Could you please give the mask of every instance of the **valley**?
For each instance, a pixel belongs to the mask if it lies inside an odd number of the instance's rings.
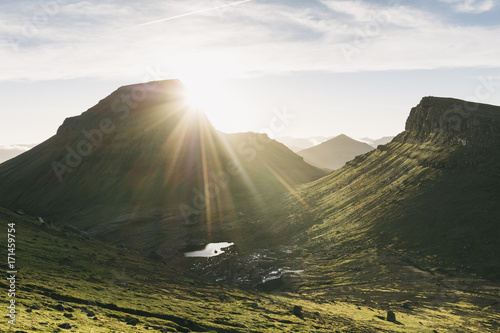
[[[495,332],[500,329],[499,240],[500,194],[500,107],[478,104],[472,112],[468,102],[449,98],[425,97],[410,111],[405,130],[388,143],[360,154],[331,173],[309,163],[282,144],[256,133],[219,134],[204,115],[192,111],[182,97],[183,86],[175,79],[147,84],[122,87],[81,115],[66,119],[54,136],[30,150],[0,165],[0,220],[3,225],[16,224],[18,331],[145,332]],[[145,88],[149,94],[125,111],[114,112],[120,96]],[[211,249],[208,257],[198,253],[211,243],[225,243]],[[0,324],[1,330],[14,331],[5,323]]]

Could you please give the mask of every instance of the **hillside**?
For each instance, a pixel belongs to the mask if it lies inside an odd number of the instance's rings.
[[[16,247],[16,323],[14,327],[7,323],[7,317],[0,324],[0,332],[61,332],[68,331],[104,333],[111,332],[217,332],[221,333],[242,332],[357,332],[361,333],[382,332],[430,332],[448,327],[461,327],[467,321],[462,314],[473,314],[486,321],[495,319],[488,310],[471,309],[467,303],[461,302],[462,313],[444,313],[438,309],[418,310],[405,310],[395,304],[390,308],[396,312],[397,324],[386,320],[387,304],[361,301],[352,290],[348,299],[343,295],[330,295],[323,297],[322,293],[268,292],[241,289],[225,284],[212,282],[190,272],[189,268],[207,264],[207,259],[182,258],[165,263],[138,255],[135,251],[90,239],[85,234],[67,227],[61,228],[41,223],[38,218],[22,215],[0,208],[0,222],[4,225],[15,223]],[[330,290],[343,290],[342,286],[330,285]],[[7,227],[2,229],[0,236],[5,240]],[[7,291],[7,281],[3,278],[0,284]],[[2,269],[7,270],[4,263]]]
[[[500,279],[500,265],[497,259],[500,254],[500,244],[496,241],[500,236],[500,230],[497,222],[500,217],[500,148],[500,107],[479,104],[476,110],[468,111],[466,102],[453,99],[428,97],[423,99],[418,106],[412,109],[406,124],[406,130],[395,138],[392,142],[369,153],[356,158],[341,169],[319,180],[305,186],[300,193],[306,201],[315,203],[313,216],[321,221],[296,239],[297,244],[308,243],[317,258],[319,252],[328,257],[335,253],[349,249],[351,265],[358,265],[362,271],[366,268],[371,274],[356,274],[361,280],[386,279],[383,268],[374,266],[375,258],[386,255],[386,251],[402,256],[416,267],[433,272],[441,271],[450,274],[473,273],[484,278],[496,281]],[[325,265],[332,265],[332,259],[327,259]]]
[[[298,155],[302,156],[307,163],[325,169],[335,170],[340,168],[347,162],[351,160],[355,157],[373,150],[373,147],[365,143],[354,140],[345,135],[342,134],[316,146],[297,152]]]
[[[466,102],[459,100],[429,97],[422,100],[418,106],[412,109],[406,124],[406,130],[400,134],[390,143],[370,153],[358,157],[336,172],[306,186],[301,194],[316,203],[315,210],[324,222],[310,231],[310,237],[333,237],[340,227],[345,238],[347,230],[356,232],[361,242],[368,242],[374,246],[392,246],[436,256],[457,269],[470,270],[489,278],[499,279],[500,266],[496,259],[500,253],[500,246],[493,240],[500,236],[500,231],[496,222],[500,216],[500,208],[498,204],[500,197],[500,107],[481,105],[473,112],[466,111]]]
[[[9,223],[15,224],[16,246],[16,326],[7,323],[6,316],[0,323],[1,332],[167,332],[216,332],[223,333],[252,331],[271,332],[299,330],[305,332],[325,332],[355,330],[359,332],[370,332],[373,326],[384,332],[395,332],[389,322],[380,321],[375,325],[369,321],[373,318],[373,309],[365,308],[353,318],[348,314],[355,308],[352,304],[341,302],[337,304],[319,303],[312,299],[299,298],[294,295],[276,295],[239,289],[229,286],[205,281],[183,269],[194,261],[187,258],[166,264],[139,255],[134,251],[87,238],[86,236],[70,228],[60,228],[42,223],[36,218],[19,214],[0,208],[0,221],[4,227]],[[294,306],[301,306],[301,316],[294,315]],[[8,290],[7,279],[0,281],[3,290]],[[0,237],[7,239],[6,228],[1,228]],[[2,270],[7,271],[3,263]]]

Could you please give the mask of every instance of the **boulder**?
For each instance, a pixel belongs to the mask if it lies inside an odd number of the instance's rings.
[[[139,322],[139,319],[130,317],[131,318],[127,318],[126,323],[128,325],[136,326]]]
[[[301,306],[294,306],[293,310],[293,314],[298,317],[301,318],[303,317],[303,307]]]
[[[392,311],[388,311],[387,314],[387,321],[396,323],[396,317],[394,312]]]

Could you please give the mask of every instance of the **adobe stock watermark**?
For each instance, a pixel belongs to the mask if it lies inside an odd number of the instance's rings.
[[[377,37],[381,36],[383,29],[387,27],[391,22],[394,14],[391,9],[392,3],[391,1],[386,8],[375,12],[369,21],[361,28],[356,28],[356,37],[351,42],[339,44],[339,46],[347,62],[353,62],[353,56],[359,54],[371,44]]]
[[[21,45],[26,44],[39,33],[43,28],[47,27],[50,21],[61,12],[61,7],[64,6],[66,1],[62,0],[53,0],[49,1],[39,1],[35,11],[28,20],[26,19],[20,30],[19,34],[15,36],[9,36],[9,42],[11,46],[15,51],[19,51]]]
[[[9,318],[8,323],[13,326],[17,325],[16,324],[16,314],[17,316],[16,307],[16,280],[17,276],[16,251],[16,227],[15,223],[8,223],[7,226],[7,271],[8,277],[6,278],[8,286],[7,297],[8,295],[8,304],[7,309],[8,313],[6,317]]]
[[[103,142],[104,138],[114,132],[117,124],[126,120],[129,116],[132,110],[136,109],[148,96],[149,92],[155,89],[154,83],[146,83],[146,82],[163,79],[163,76],[157,67],[154,69],[150,67],[146,69],[147,75],[144,79],[144,83],[133,86],[132,90],[126,93],[121,93],[111,104],[111,110],[114,117],[105,117],[100,120],[97,127],[87,130],[82,130],[81,134],[85,137],[72,146],[66,146],[66,153],[63,164],[61,161],[53,161],[51,165],[54,172],[59,182],[62,183],[66,174],[71,173],[82,164],[84,158],[92,154],[94,150],[100,146]]]
[[[497,94],[500,87],[500,76],[494,76],[490,74],[487,77],[483,76],[477,76],[477,83],[474,89],[474,94],[467,97],[467,100],[464,106],[465,110],[471,112],[475,111],[479,108],[479,104],[487,102],[496,92]]]
[[[446,303],[457,303],[459,300],[459,296],[460,292],[467,290],[467,286],[461,285],[456,277],[452,280],[444,279],[444,286],[439,293],[430,303],[433,307],[444,307]]]
[[[252,135],[248,138],[240,143],[236,148],[236,153],[237,161],[233,158],[226,164],[225,168],[217,173],[211,171],[209,175],[209,180],[204,186],[203,191],[197,188],[193,189],[193,198],[191,204],[181,203],[179,206],[179,210],[184,219],[185,223],[189,225],[194,223],[189,219],[194,215],[200,215],[207,207],[207,202],[216,198],[219,193],[229,185],[232,177],[239,176],[243,171],[237,160],[244,160],[250,162],[256,159],[259,152],[264,150],[272,139],[289,125],[291,120],[295,118],[295,114],[289,113],[288,109],[275,109],[272,116],[269,121],[269,126],[259,131],[267,135]]]

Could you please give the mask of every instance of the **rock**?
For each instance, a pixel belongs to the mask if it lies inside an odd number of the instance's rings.
[[[220,301],[221,302],[225,303],[226,302],[231,302],[231,298],[227,295],[223,294],[220,294],[218,297]]]
[[[406,303],[403,303],[402,307],[406,309],[411,309],[410,304],[412,303],[408,302],[404,302]]]
[[[22,209],[18,209],[17,211],[16,209],[16,213],[18,213],[20,215],[25,215],[25,213]]]
[[[18,330],[13,333],[28,333],[25,331],[20,331]]]
[[[388,311],[387,314],[387,321],[392,322],[396,322],[396,317],[394,312],[392,311]]]
[[[64,329],[71,329],[72,325],[71,327],[71,324],[67,323],[64,323],[57,326]]]
[[[298,317],[301,318],[303,317],[303,307],[301,306],[294,306],[293,310],[293,314]]]
[[[79,229],[78,228],[67,224],[62,226],[62,229],[69,232],[77,234],[82,238],[87,239],[91,239],[90,235],[86,232]]]
[[[58,304],[55,308],[56,310],[61,311],[65,311],[66,306],[63,304]]]
[[[26,312],[31,313],[32,311],[32,309],[28,308],[30,309],[26,309]]]
[[[70,313],[64,313],[64,317],[68,318],[72,318],[74,316]]]
[[[140,321],[138,320],[140,319],[129,317],[131,318],[127,318],[126,323],[128,325],[136,326]]]
[[[94,317],[97,315],[92,311],[88,311],[87,314],[88,317]]]
[[[423,98],[417,106],[412,109],[406,123],[405,131],[396,137],[395,142],[419,144],[429,141],[451,145],[473,146],[480,147],[498,147],[500,144],[500,117],[498,117],[498,107],[495,106],[468,102],[450,98],[429,97]]]
[[[70,307],[66,306],[65,310],[69,312],[74,312],[74,309]]]
[[[35,304],[31,306],[31,309],[35,310],[39,310],[43,307],[39,304]]]
[[[166,261],[164,257],[159,253],[156,251],[151,251],[148,256],[150,258],[154,260],[159,261],[165,263],[166,263]],[[122,245],[124,246],[123,243]]]
[[[38,217],[38,221],[43,224],[45,223],[45,222],[42,217]]]

